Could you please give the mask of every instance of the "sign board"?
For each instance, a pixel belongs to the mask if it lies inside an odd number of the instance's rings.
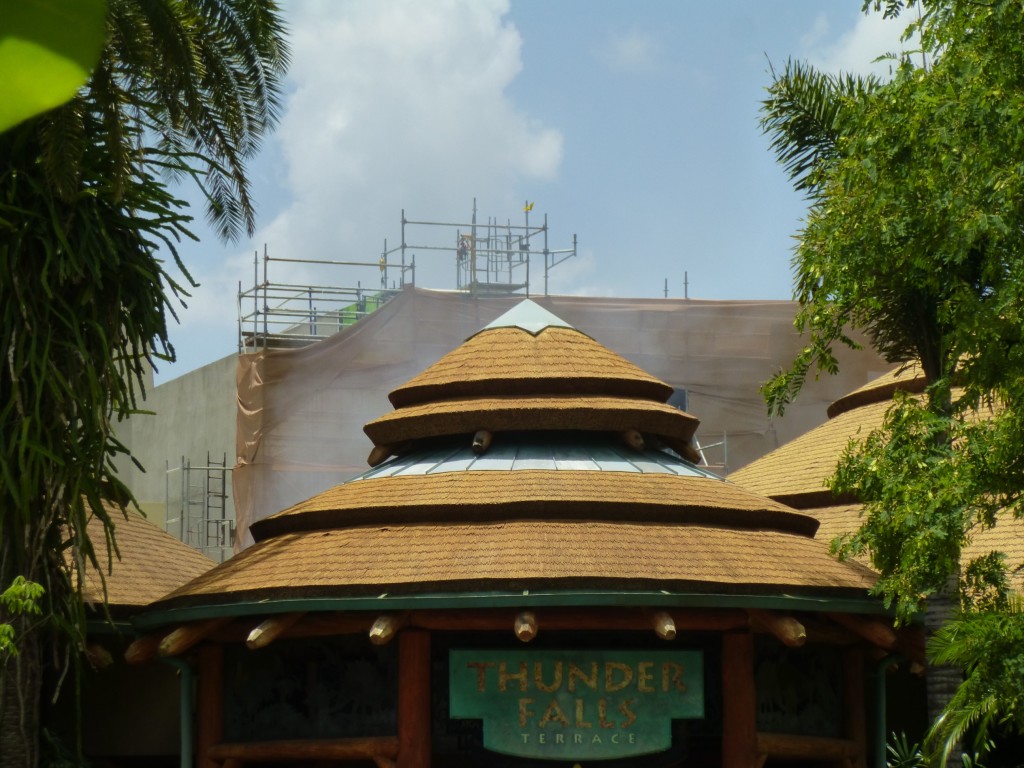
[[[450,650],[449,654],[450,717],[483,719],[483,744],[486,749],[510,755],[551,760],[614,759],[668,750],[671,746],[671,719],[704,717],[703,654],[697,651],[569,650]]]

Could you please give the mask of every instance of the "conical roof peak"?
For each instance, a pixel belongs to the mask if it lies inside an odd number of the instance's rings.
[[[554,327],[576,330],[573,326],[529,299],[525,299],[484,327],[480,332],[500,328],[518,328],[531,334],[536,335],[547,328]]]

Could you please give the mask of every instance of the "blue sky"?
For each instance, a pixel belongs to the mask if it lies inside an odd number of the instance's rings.
[[[235,352],[237,341],[235,295],[253,282],[252,254],[266,244],[272,256],[374,262],[384,245],[399,242],[401,210],[411,219],[465,222],[476,197],[480,217],[521,223],[523,200],[535,201],[532,223],[548,214],[551,248],[567,247],[578,236],[579,255],[553,272],[550,292],[602,296],[646,297],[682,294],[685,271],[692,299],[783,299],[791,297],[790,254],[805,206],[775,162],[758,127],[758,108],[770,79],[769,62],[778,68],[789,57],[806,60],[825,70],[885,71],[873,58],[898,46],[900,24],[861,14],[859,0],[733,0],[717,3],[639,0],[304,0],[285,5],[293,56],[282,123],[250,168],[260,215],[256,236],[231,245],[221,244],[199,220],[194,229],[202,241],[182,245],[183,260],[200,283],[171,333],[180,362],[159,368],[158,383]],[[373,275],[339,274],[275,265],[274,282],[372,285]],[[419,255],[417,281],[423,287],[454,288],[450,257]]]

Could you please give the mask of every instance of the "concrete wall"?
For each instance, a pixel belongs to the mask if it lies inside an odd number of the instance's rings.
[[[149,520],[179,536],[181,526],[175,522],[182,495],[183,463],[188,462],[193,467],[207,466],[207,454],[219,462],[226,458],[226,512],[233,520],[230,469],[235,464],[235,439],[236,417],[235,377],[237,355],[233,354],[159,386],[149,386],[140,408],[155,413],[135,415],[118,425],[117,434],[145,469],[140,471],[132,462],[119,461],[118,470],[136,496]],[[194,469],[188,474],[193,490],[205,480],[206,472]],[[170,487],[171,510],[166,509]],[[216,552],[208,552],[209,556],[219,559]]]

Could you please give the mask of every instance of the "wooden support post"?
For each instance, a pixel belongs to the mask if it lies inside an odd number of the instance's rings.
[[[843,652],[844,698],[844,736],[855,744],[856,750],[852,763],[852,768],[866,768],[867,731],[866,724],[864,682],[865,669],[864,652],[859,649],[848,649]]]
[[[220,764],[211,753],[211,748],[223,740],[223,646],[208,644],[199,648],[199,666],[196,716],[197,720],[196,763],[197,768],[220,768]]]
[[[722,768],[753,768],[757,765],[756,694],[754,674],[753,636],[748,632],[724,632],[722,636],[722,683],[723,699]]]
[[[418,630],[404,630],[399,636],[398,754],[396,768],[429,768],[431,764],[431,667],[430,632]]]

